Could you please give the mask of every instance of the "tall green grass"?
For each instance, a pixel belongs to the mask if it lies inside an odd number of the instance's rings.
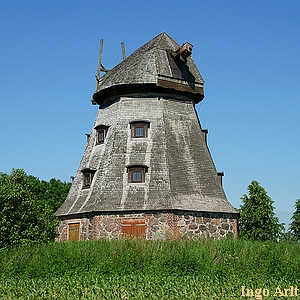
[[[287,288],[292,285],[297,287],[299,274],[299,244],[283,243],[267,243],[238,240],[168,241],[121,240],[54,243],[48,245],[23,248],[8,251],[2,250],[0,264],[0,299],[234,299],[241,298],[241,286],[254,289],[263,288],[275,291],[276,287]]]

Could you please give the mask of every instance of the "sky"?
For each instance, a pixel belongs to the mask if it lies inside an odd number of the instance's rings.
[[[23,168],[26,173],[47,181],[54,178],[70,182],[78,167],[86,144],[86,133],[91,132],[98,106],[92,106],[90,101],[95,90],[95,80],[100,38],[104,39],[103,57],[102,61],[105,68],[111,69],[122,60],[121,42],[124,42],[127,56],[161,32],[165,32],[180,44],[187,42],[193,43],[193,58],[205,81],[205,99],[196,107],[202,127],[208,129],[208,145],[217,169],[224,172],[223,185],[228,199],[237,209],[242,204],[240,198],[247,193],[247,188],[253,179],[258,181],[274,201],[275,211],[281,222],[289,224],[296,200],[300,197],[300,0],[205,0],[182,1],[178,0],[121,0],[99,1],[92,0],[36,1],[0,0],[0,166],[0,172],[10,173],[12,169]]]

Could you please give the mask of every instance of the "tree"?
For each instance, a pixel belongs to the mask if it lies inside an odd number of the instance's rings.
[[[259,182],[255,181],[252,181],[248,188],[249,193],[244,195],[241,199],[243,203],[240,207],[240,215],[239,224],[240,236],[248,239],[265,241],[268,240],[277,240],[280,236],[284,229],[284,224],[279,222],[278,216],[276,217],[273,204],[274,202],[267,194],[264,188],[260,186]]]
[[[44,203],[50,206],[54,213],[57,209],[58,209],[66,198],[68,193],[71,186],[71,183],[69,183],[63,182],[54,178],[50,179],[50,181],[48,182],[43,180],[41,181],[33,176],[29,175],[31,176],[28,176],[30,183],[31,187],[31,191],[33,191],[39,201]]]
[[[300,240],[300,199],[297,199],[294,206],[296,210],[295,211],[293,214],[291,219],[292,221],[289,227],[289,229],[293,238],[297,241],[299,242]]]
[[[62,183],[54,179],[50,182],[41,181],[33,176],[29,176],[21,169],[13,169],[10,175],[3,173],[0,174],[0,248],[7,247],[12,247],[28,243],[35,242],[43,243],[54,240],[56,236],[56,227],[58,223],[58,219],[54,215],[54,211],[57,207],[50,200],[57,201],[57,194],[65,197],[59,200],[59,206],[66,196],[67,188],[70,184]],[[56,193],[54,186],[59,187]],[[59,190],[63,186],[64,192]],[[51,199],[51,192],[53,196]]]

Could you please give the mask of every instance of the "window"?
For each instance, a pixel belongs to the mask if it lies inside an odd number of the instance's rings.
[[[128,172],[128,182],[131,183],[144,183],[145,181],[145,173],[147,173],[148,167],[143,165],[130,165],[132,166],[127,166]]]
[[[91,184],[93,180],[94,175],[96,171],[97,170],[86,168],[88,169],[84,169],[81,171],[83,174],[83,189],[90,188]]]
[[[101,144],[103,144],[105,140],[106,135],[108,130],[108,126],[103,125],[99,125],[95,127],[96,132],[97,130],[96,137],[96,145]]]
[[[106,131],[105,129],[101,129],[97,131],[97,144],[99,144],[104,143],[105,135],[106,135]]]
[[[93,174],[91,173],[85,173],[84,176],[84,187],[90,187],[93,177]]]
[[[145,125],[134,125],[133,130],[133,137],[142,138],[146,137],[146,130]]]
[[[130,182],[134,183],[143,182],[144,182],[144,176],[143,171],[145,170],[141,169],[134,169],[130,170]]]
[[[148,129],[150,126],[150,122],[145,120],[138,120],[134,121],[131,121],[130,123],[131,133],[131,137],[134,138],[140,139],[143,138],[147,138],[148,136]]]

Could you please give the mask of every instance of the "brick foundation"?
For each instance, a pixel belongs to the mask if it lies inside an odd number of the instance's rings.
[[[56,241],[62,241],[69,240],[69,233],[68,235],[69,224],[79,223],[79,239],[82,240],[110,239],[126,237],[123,226],[128,226],[128,224],[138,222],[138,226],[142,226],[142,233],[139,237],[149,240],[159,240],[187,238],[194,239],[210,238],[217,239],[228,237],[237,237],[237,216],[233,214],[201,213],[172,212],[152,212],[148,213],[109,214],[93,215],[84,215],[80,218],[75,218],[61,219],[60,224],[57,229],[59,235]]]

